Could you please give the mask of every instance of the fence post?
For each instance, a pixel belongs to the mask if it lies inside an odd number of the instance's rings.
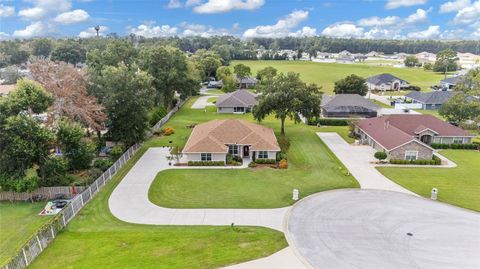
[[[62,215],[63,223],[64,228],[66,225],[65,214]]]
[[[55,234],[53,229],[53,225],[50,226],[51,230],[52,238],[53,240],[55,238]]]
[[[29,264],[26,254],[25,249],[25,245],[22,249],[23,254],[25,261],[26,266],[30,265]]]
[[[90,198],[91,200],[92,198],[91,185],[90,187],[89,185],[89,189],[88,187],[89,190]],[[96,183],[98,180],[97,178]]]
[[[80,195],[82,207],[84,206],[84,202],[82,192]]]
[[[43,250],[43,248],[38,236],[38,233],[36,236],[37,242],[40,248],[40,252],[44,251]]]
[[[75,216],[74,201],[74,199],[71,204],[72,212],[73,212],[72,217],[72,219],[74,215]]]

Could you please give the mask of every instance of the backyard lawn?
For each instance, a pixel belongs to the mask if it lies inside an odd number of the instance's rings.
[[[50,219],[50,217],[37,216],[45,205],[45,203],[35,203],[17,202],[13,203],[7,202],[0,202],[0,266],[4,265],[20,248],[40,227]]]
[[[332,94],[333,90],[334,82],[348,75],[353,74],[365,77],[382,73],[390,73],[408,81],[413,85],[420,86],[425,91],[429,90],[430,86],[437,84],[444,78],[444,75],[421,69],[411,68],[398,68],[386,66],[375,66],[363,64],[348,64],[326,63],[319,63],[307,61],[233,61],[230,66],[241,63],[251,67],[252,74],[255,76],[258,70],[268,66],[272,66],[282,72],[293,72],[300,73],[301,78],[307,82],[316,84],[323,87],[323,91],[327,94]]]
[[[290,167],[286,170],[267,168],[219,170],[184,170],[169,170],[160,172],[149,190],[149,197],[152,202],[161,206],[176,208],[273,208],[287,206],[293,203],[291,196],[294,188],[299,189],[301,198],[317,192],[339,188],[350,188],[360,186],[352,176],[347,176],[346,170],[343,166],[321,141],[315,133],[319,131],[326,132],[339,132],[349,143],[354,141],[348,137],[348,127],[313,127],[288,121],[286,127],[286,134],[290,141],[291,145],[287,154]],[[167,141],[172,141],[172,144],[182,147],[185,143],[192,129],[187,126],[217,118],[225,118],[238,117],[253,121],[252,114],[239,115],[218,114],[210,111],[196,110],[190,109],[187,103],[183,109],[174,116],[166,126],[172,126],[176,131],[174,135],[160,140],[167,145]],[[278,133],[281,122],[273,117],[268,117],[262,124],[273,128]]]
[[[261,227],[237,227],[233,229],[229,227],[199,226],[161,226],[129,224],[116,219],[110,212],[108,206],[108,198],[115,187],[149,146],[159,146],[159,139],[154,139],[145,143],[139,152],[119,171],[111,182],[101,190],[98,194],[60,234],[56,239],[33,263],[29,268],[158,268],[216,268],[238,263],[270,255],[287,246],[286,240],[281,232]]]
[[[430,197],[431,189],[435,187],[439,190],[438,199],[443,202],[478,211],[480,211],[480,152],[476,151],[456,150],[445,150],[440,152],[442,154],[453,161],[459,166],[455,168],[405,168],[381,167],[377,168],[380,172],[392,180],[412,191],[425,197]]]

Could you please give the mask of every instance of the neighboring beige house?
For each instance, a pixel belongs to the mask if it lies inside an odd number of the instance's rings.
[[[422,53],[415,54],[415,55],[421,64],[430,63],[434,63],[436,60],[436,54],[431,53],[427,52],[420,52]]]
[[[218,113],[229,113],[242,114],[251,111],[253,107],[258,103],[256,95],[251,92],[247,90],[238,90],[233,92],[224,94],[219,97],[215,104]]]
[[[357,126],[357,133],[360,137],[362,144],[367,144],[379,151],[383,151],[387,153],[389,159],[415,160],[419,159],[432,160],[434,149],[429,146],[433,143],[444,144],[470,144],[473,137],[474,136],[460,128],[447,123],[431,115],[391,115],[371,118],[360,121]]]
[[[369,77],[366,79],[366,83],[370,91],[396,91],[401,90],[410,86],[409,82],[397,77],[387,73],[383,73],[385,74],[381,74]]]
[[[182,152],[182,162],[195,161],[226,161],[227,153],[244,158],[253,159],[276,159],[276,155],[280,150],[276,137],[272,129],[265,127],[261,125],[238,119],[227,119],[223,120],[214,120],[195,126]]]
[[[480,56],[470,53],[458,53],[457,52],[458,62],[462,68],[473,68],[480,65]]]

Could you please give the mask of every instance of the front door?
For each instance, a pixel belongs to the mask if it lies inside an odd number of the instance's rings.
[[[243,149],[243,156],[245,157],[249,157],[249,146],[244,146]]]

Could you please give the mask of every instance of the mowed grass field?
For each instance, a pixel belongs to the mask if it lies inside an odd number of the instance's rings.
[[[283,233],[270,229],[258,227],[237,227],[233,229],[228,226],[164,226],[131,224],[119,220],[111,214],[108,205],[108,199],[113,190],[148,148],[163,145],[164,141],[160,139],[153,139],[146,142],[139,151],[114,177],[57,237],[54,242],[28,267],[33,269],[70,268],[182,268],[217,268],[267,256],[276,252],[287,246]]]
[[[393,181],[422,196],[429,198],[433,187],[439,190],[438,197],[440,201],[448,203],[473,210],[480,211],[480,152],[473,150],[444,150],[439,152],[451,160],[455,162],[458,166],[454,168],[412,168],[380,167],[377,168],[381,173]]]
[[[348,135],[348,127],[318,127],[308,126],[302,123],[296,124],[289,120],[286,124],[286,135],[289,139],[291,144],[287,154],[290,167],[286,170],[273,169],[269,167],[260,168],[204,170],[200,169],[174,169],[160,172],[157,176],[149,191],[149,197],[152,202],[161,206],[175,208],[274,208],[287,206],[293,203],[291,197],[293,188],[299,189],[301,198],[322,191],[340,188],[352,188],[359,187],[358,183],[346,170],[343,166],[322,142],[315,132],[339,132],[347,141],[352,142]],[[190,108],[191,100],[165,126],[175,128],[175,135],[163,138],[164,143],[169,141],[178,146],[183,147],[192,130],[188,126],[215,119],[231,118],[235,117],[254,122],[252,114],[239,115],[217,114],[211,109],[205,111]],[[272,116],[260,123],[274,129],[278,136],[280,127],[280,121]]]
[[[0,266],[4,265],[20,248],[40,227],[48,221],[52,217],[46,216],[40,216],[38,215],[46,203],[38,203],[16,202],[12,203],[8,202],[0,202]]]
[[[363,64],[348,64],[326,63],[321,63],[306,61],[232,61],[230,65],[233,66],[240,63],[250,66],[252,73],[255,76],[258,70],[266,67],[271,66],[282,72],[293,72],[300,73],[301,78],[306,82],[311,83],[315,83],[323,88],[323,91],[327,94],[333,94],[334,82],[351,74],[355,74],[365,78],[374,75],[384,73],[390,73],[409,82],[413,85],[421,87],[423,91],[429,91],[429,87],[433,85],[438,84],[440,80],[444,78],[443,74],[436,73],[417,68],[398,68],[386,66],[374,66]]]

